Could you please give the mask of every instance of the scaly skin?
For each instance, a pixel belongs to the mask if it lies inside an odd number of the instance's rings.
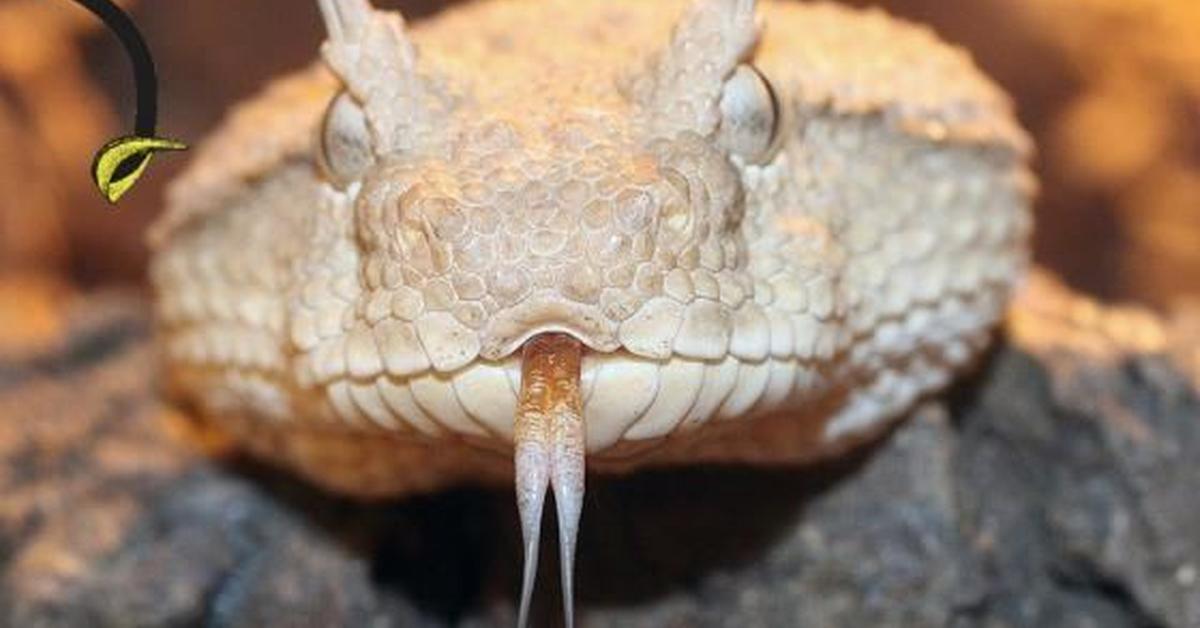
[[[883,427],[922,394],[941,387],[983,347],[1027,261],[1033,181],[1026,167],[1029,148],[1004,96],[972,67],[967,55],[885,15],[820,4],[765,2],[756,9],[750,1],[494,0],[453,8],[405,32],[396,17],[374,19],[366,30],[331,33],[323,65],[281,80],[236,113],[202,148],[190,170],[172,187],[168,210],[151,234],[161,334],[173,387],[257,452],[333,489],[370,497],[430,490],[452,483],[509,480],[523,342],[541,332],[565,332],[587,346],[581,370],[589,468],[616,471],[651,464],[717,461],[778,464],[834,454]],[[755,133],[729,124],[721,100],[737,72],[740,61],[754,65],[775,89],[781,114],[769,150]],[[326,108],[344,84],[371,140],[370,164],[347,179],[316,140]]]
[[[556,495],[566,626],[573,626],[572,564],[583,494],[585,455],[594,470],[704,461],[791,462],[834,454],[884,426],[922,394],[942,386],[983,347],[1026,263],[1032,178],[1026,167],[1028,144],[1002,94],[975,71],[965,55],[884,16],[825,5],[767,3],[757,29],[754,0],[700,0],[694,3],[593,0],[494,0],[453,9],[407,33],[399,16],[374,12],[364,0],[318,0],[329,34],[322,66],[283,80],[243,108],[214,136],[170,193],[170,207],[151,235],[157,251],[152,270],[171,383],[255,451],[333,489],[370,497],[430,490],[452,483],[515,478],[526,561],[518,624],[528,621],[545,493]]]

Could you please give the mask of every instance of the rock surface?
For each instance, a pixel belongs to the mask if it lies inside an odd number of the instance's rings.
[[[853,457],[817,467],[764,470],[733,468],[684,469],[590,480],[580,557],[581,623],[586,626],[1197,627],[1200,619],[1200,310],[1163,320],[1138,310],[1100,307],[1038,276],[1010,318],[1006,339],[973,376],[940,399],[930,400],[888,438]],[[158,401],[148,322],[137,299],[113,295],[82,299],[67,313],[65,338],[0,354],[0,624],[18,626],[512,626],[519,548],[513,500],[509,492],[468,489],[386,504],[360,504],[332,497],[238,456],[226,442]],[[559,625],[553,547],[546,546],[536,625]]]

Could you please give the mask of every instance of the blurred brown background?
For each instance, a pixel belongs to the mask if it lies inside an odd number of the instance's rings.
[[[877,3],[854,0],[853,5],[881,4],[888,12],[932,25],[945,39],[969,48],[981,66],[1014,95],[1023,123],[1037,137],[1042,192],[1038,207],[1037,258],[1079,288],[1111,300],[1137,300],[1164,307],[1183,295],[1200,295],[1200,1],[1184,0],[892,0]],[[116,212],[107,207],[91,187],[88,171],[93,151],[106,140],[129,130],[134,92],[127,62],[115,39],[71,0],[0,0],[0,257],[0,272],[26,303],[30,288],[47,300],[78,287],[142,283],[146,254],[141,234],[160,209],[162,188],[187,160],[178,156],[161,157]],[[197,143],[232,104],[252,94],[269,78],[312,61],[321,35],[314,1],[286,0],[124,0],[154,51],[161,81],[160,132]],[[380,4],[401,7],[413,21],[437,11],[450,2],[378,0]],[[0,325],[32,324],[28,305],[25,314],[0,315]],[[13,290],[0,288],[1,305]]]

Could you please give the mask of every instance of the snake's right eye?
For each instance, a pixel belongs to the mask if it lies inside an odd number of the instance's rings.
[[[325,175],[335,186],[342,188],[359,179],[371,164],[374,158],[366,117],[361,107],[349,93],[342,92],[332,100],[326,112],[319,131],[319,160],[321,168]]]

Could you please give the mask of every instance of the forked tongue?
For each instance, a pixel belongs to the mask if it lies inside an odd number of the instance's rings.
[[[584,490],[585,451],[580,374],[582,347],[580,342],[565,334],[546,333],[530,338],[523,347],[520,397],[514,423],[516,492],[524,545],[524,566],[518,626],[523,628],[527,625],[537,569],[541,522],[547,486],[553,489],[558,520],[562,593],[566,627],[573,627],[573,564]]]

